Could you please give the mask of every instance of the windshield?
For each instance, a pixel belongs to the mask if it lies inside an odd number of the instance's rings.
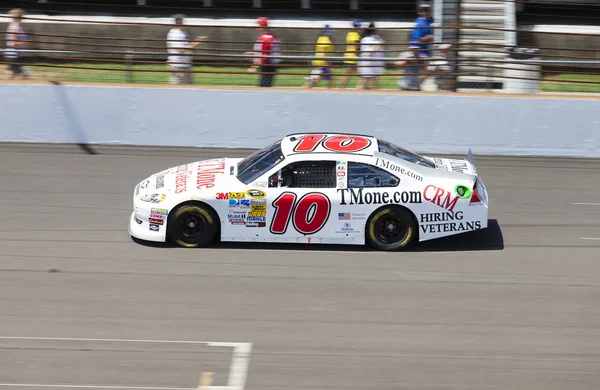
[[[280,145],[280,141],[277,142],[261,150],[257,151],[238,163],[238,173],[237,178],[245,184],[248,184],[255,180],[283,160],[284,158]]]
[[[420,165],[424,165],[435,169],[435,165],[431,162],[423,157],[417,154],[404,149],[397,146],[389,142],[385,141],[378,140],[379,147],[379,151],[383,153],[389,154],[407,161]]]

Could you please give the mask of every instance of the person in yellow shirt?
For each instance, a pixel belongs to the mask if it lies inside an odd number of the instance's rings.
[[[346,66],[345,74],[341,81],[340,80],[339,88],[345,88],[349,80],[352,75],[357,75],[357,63],[356,58],[358,57],[359,53],[360,42],[361,38],[360,31],[362,24],[361,20],[355,20],[353,23],[353,30],[349,31],[346,36],[346,50],[343,56],[348,59],[344,61],[345,68]]]
[[[331,65],[327,59],[314,59],[312,62],[313,68],[310,75],[307,79],[305,86],[307,89],[312,87],[321,80],[324,80],[328,81],[328,87],[333,88],[333,81]],[[333,50],[333,44],[330,38],[332,31],[329,25],[325,25],[321,35],[317,40],[315,50],[315,57],[325,57],[332,56]]]

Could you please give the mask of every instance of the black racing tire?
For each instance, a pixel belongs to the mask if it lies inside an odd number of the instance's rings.
[[[369,244],[378,250],[387,251],[403,250],[411,246],[418,237],[418,226],[412,213],[408,210],[402,207],[394,206],[386,206],[375,211],[369,218],[366,225],[366,237]]]
[[[183,204],[177,207],[169,214],[168,227],[167,233],[169,240],[178,245],[187,248],[193,248],[206,246],[213,241],[219,229],[219,219],[215,212],[209,207],[203,204],[197,203]]]

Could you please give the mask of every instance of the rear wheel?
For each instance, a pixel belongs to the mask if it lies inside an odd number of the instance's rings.
[[[367,240],[373,247],[379,250],[389,251],[406,249],[413,243],[417,236],[418,231],[418,227],[412,215],[407,209],[393,206],[380,209],[373,213],[367,222]]]
[[[219,224],[218,218],[212,209],[202,204],[185,204],[178,207],[169,215],[168,230],[168,235],[171,241],[183,247],[189,248],[206,246],[212,242],[218,230]]]

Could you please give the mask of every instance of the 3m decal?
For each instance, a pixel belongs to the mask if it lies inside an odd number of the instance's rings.
[[[217,193],[215,197],[216,200],[228,200],[229,198],[229,194],[227,193]]]
[[[298,143],[293,150],[295,152],[309,152],[313,151],[321,144],[326,149],[337,152],[357,152],[368,148],[371,144],[371,140],[365,137],[359,136],[341,136],[339,135],[327,137],[324,135],[317,134],[319,135],[308,135],[301,137]]]
[[[245,199],[245,193],[243,192],[229,192],[228,195],[229,199]]]
[[[401,173],[401,174],[416,180],[419,181],[423,181],[423,177],[400,166],[396,165],[389,161],[380,158],[376,158],[376,166],[384,168],[391,171]]]
[[[452,200],[452,195],[450,192],[432,185],[429,185],[425,187],[423,194],[423,198],[428,201],[451,212],[453,212],[455,206],[456,206],[459,196],[455,196]],[[445,197],[442,199],[443,195]]]
[[[355,189],[354,187],[349,189],[337,189],[338,193],[341,193],[341,205],[353,205],[357,204],[361,205],[368,204],[405,204],[422,203],[422,194],[418,191],[405,191],[383,192],[364,192],[364,188]]]
[[[266,193],[264,191],[256,189],[251,189],[247,191],[248,196],[253,197],[251,198],[261,199],[266,197]]]
[[[296,194],[289,192],[283,192],[272,204],[275,210],[270,229],[271,233],[276,234],[284,234],[291,220],[295,230],[302,234],[308,235],[316,233],[322,229],[328,221],[331,210],[331,203],[328,197],[321,193],[309,193],[305,195],[296,202]]]

